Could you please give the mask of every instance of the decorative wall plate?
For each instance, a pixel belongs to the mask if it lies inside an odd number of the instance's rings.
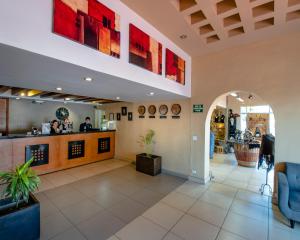
[[[163,116],[167,114],[168,112],[168,106],[164,104],[162,105],[160,105],[159,110],[160,115],[164,115]]]
[[[156,109],[155,105],[151,105],[148,107],[148,111],[150,115],[154,115],[156,113]]]
[[[178,104],[173,104],[171,108],[171,110],[172,114],[176,116],[180,114],[181,112],[181,106]]]
[[[144,115],[146,111],[146,107],[144,105],[140,105],[138,108],[138,111],[139,115]]]

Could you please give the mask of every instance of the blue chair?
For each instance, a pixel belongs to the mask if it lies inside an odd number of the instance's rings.
[[[286,163],[286,173],[278,172],[278,202],[279,208],[282,213],[286,217],[290,220],[291,228],[294,228],[295,221],[300,222],[300,164],[292,163]]]

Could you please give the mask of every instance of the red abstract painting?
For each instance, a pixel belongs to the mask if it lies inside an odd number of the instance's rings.
[[[98,50],[103,53],[119,58],[120,58],[120,19],[119,15],[96,0],[54,0],[53,32],[58,34]]]
[[[183,85],[185,85],[185,61],[170,50],[168,49],[166,49],[166,78],[173,80]]]
[[[129,29],[129,39],[129,62],[136,65],[146,69],[154,73],[162,75],[162,44],[155,40],[132,24],[130,24]]]

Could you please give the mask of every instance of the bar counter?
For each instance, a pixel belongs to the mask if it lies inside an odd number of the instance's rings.
[[[113,158],[115,153],[115,131],[95,131],[91,132],[70,133],[54,135],[39,135],[35,136],[21,135],[12,135],[0,137],[0,171],[5,171],[9,170],[27,161],[34,156],[33,168],[39,175],[82,165],[108,159]]]

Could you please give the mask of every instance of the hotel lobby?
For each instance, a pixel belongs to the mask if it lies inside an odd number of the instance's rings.
[[[300,166],[298,141],[300,134],[299,124],[300,80],[300,0],[42,0],[2,0],[0,7],[0,240],[242,240],[300,240]]]

